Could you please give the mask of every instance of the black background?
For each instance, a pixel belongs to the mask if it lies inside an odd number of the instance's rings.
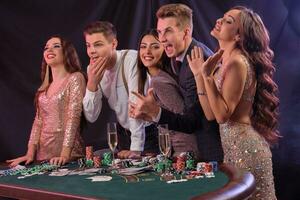
[[[0,152],[0,161],[22,155],[26,152],[27,144],[35,112],[33,102],[35,92],[40,85],[40,70],[43,48],[48,37],[54,34],[60,34],[66,37],[74,43],[82,62],[84,71],[88,63],[82,30],[88,22],[99,20],[107,20],[113,23],[117,28],[119,44],[117,49],[137,48],[137,44],[140,34],[149,28],[156,27],[156,20],[155,13],[159,6],[168,3],[181,2],[190,6],[194,12],[194,37],[208,45],[211,49],[215,49],[217,45],[216,41],[211,37],[209,33],[218,18],[231,7],[237,5],[245,5],[255,10],[262,18],[270,33],[271,39],[271,46],[275,53],[275,63],[277,67],[275,78],[280,90],[280,130],[282,137],[278,145],[272,148],[275,180],[278,199],[294,199],[298,196],[300,160],[300,67],[300,2],[296,0],[247,0],[243,1],[205,0],[192,1],[126,0],[53,0],[49,1],[41,0],[0,0],[0,7]],[[107,146],[106,141],[105,123],[115,119],[106,102],[97,122],[88,125],[83,134],[85,141],[88,145],[93,145],[96,150]]]

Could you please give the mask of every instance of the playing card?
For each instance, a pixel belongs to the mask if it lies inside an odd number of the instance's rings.
[[[112,177],[110,176],[92,176],[94,177],[89,177],[85,179],[91,179],[92,182],[103,182],[112,180]]]
[[[141,173],[147,170],[151,169],[151,166],[146,166],[144,167],[134,167],[121,169],[119,170],[119,174],[126,175],[132,175]]]
[[[58,171],[54,171],[49,174],[49,176],[64,176],[68,175],[71,171],[67,169],[58,169]]]

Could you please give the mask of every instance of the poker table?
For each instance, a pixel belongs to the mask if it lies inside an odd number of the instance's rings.
[[[113,180],[104,182],[92,182],[87,176],[71,175],[58,177],[45,174],[41,175],[36,175],[22,179],[17,179],[18,175],[4,176],[0,177],[0,196],[10,198],[39,200],[44,199],[54,200],[65,199],[119,199],[117,200],[128,199],[132,200],[139,199],[145,200],[150,199],[188,199],[199,200],[220,199],[224,200],[231,199],[245,199],[251,195],[255,188],[255,181],[253,175],[248,172],[244,172],[226,164],[219,165],[219,171],[215,172],[215,178],[210,178],[190,179],[184,182],[169,184],[162,180],[160,176],[154,172],[147,172],[129,176],[114,174],[110,175]]]

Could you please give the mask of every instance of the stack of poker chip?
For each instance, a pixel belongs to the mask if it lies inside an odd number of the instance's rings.
[[[93,159],[93,146],[87,146],[86,149],[86,162],[85,160],[86,167],[93,167],[94,164]]]
[[[186,159],[186,170],[191,170],[195,169],[195,165],[194,154],[192,151],[189,151],[185,153]]]
[[[108,152],[106,152],[103,154],[103,158],[101,162],[102,162],[102,165],[107,166],[111,165],[112,163],[112,153]]]
[[[78,160],[78,164],[80,168],[82,168],[86,167],[86,158],[81,158],[79,159]]]
[[[205,174],[206,170],[206,163],[204,162],[198,162],[197,165],[196,170],[202,174]]]
[[[154,165],[154,170],[158,172],[158,173],[162,173],[165,169],[165,166],[163,162],[158,162],[158,163]]]
[[[133,166],[133,164],[131,160],[125,160],[121,161],[121,166],[124,168],[129,168]]]
[[[94,164],[93,160],[89,159],[86,159],[86,163],[85,161],[86,167],[91,168],[95,165]]]
[[[171,170],[172,166],[172,160],[168,159],[166,159],[164,165],[165,163],[165,169],[167,170]]]
[[[209,163],[204,162],[200,162],[198,163],[197,164],[197,171],[201,173],[201,174],[205,174],[205,176],[209,178],[214,177],[214,171],[217,170],[217,162],[207,162]]]
[[[208,173],[213,172],[213,165],[210,161],[209,163],[206,163],[205,168],[205,173]]]
[[[159,154],[157,155],[155,161],[156,159],[155,169],[158,173],[162,173],[165,169],[165,162],[164,164],[165,156],[163,154]],[[150,158],[149,162],[151,160]]]
[[[186,158],[185,154],[181,154],[177,157],[176,162],[176,169],[177,171],[181,171],[185,170]]]
[[[86,159],[89,160],[93,160],[93,146],[87,146],[86,149]]]
[[[209,162],[212,164],[213,168],[213,172],[219,171],[218,170],[218,162],[214,161],[211,161],[213,162]]]
[[[194,169],[194,165],[195,161],[192,159],[188,159],[190,160],[186,160],[186,169],[189,170],[193,170]]]
[[[187,161],[188,160],[194,160],[194,156],[195,158],[194,153],[193,151],[189,151],[185,153]]]
[[[101,167],[101,160],[99,156],[94,156],[93,159],[93,163],[95,168],[97,168]]]
[[[159,162],[163,162],[165,160],[165,156],[162,154],[158,154],[156,157],[158,161]]]
[[[58,169],[58,166],[54,165],[50,165],[49,163],[44,163],[40,165],[36,165],[33,167],[28,168],[24,167],[15,167],[15,168],[2,171],[0,175],[3,176],[12,175],[16,175],[21,174],[23,176],[29,176],[38,174],[46,172],[50,172],[50,171]]]
[[[208,178],[216,177],[214,176],[213,167],[213,163],[211,162],[207,163],[206,164],[206,169],[205,176]]]

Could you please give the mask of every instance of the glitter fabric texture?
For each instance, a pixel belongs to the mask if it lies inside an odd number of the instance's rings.
[[[243,124],[229,120],[225,123],[220,125],[220,132],[222,144],[224,152],[224,162],[228,163],[245,170],[250,171],[254,175],[256,183],[256,190],[250,199],[272,200],[276,199],[274,185],[272,165],[272,155],[268,144],[262,136],[249,124]],[[255,72],[247,60],[244,56],[243,59],[247,67],[247,76],[242,98],[242,100],[253,102],[253,98],[255,93],[256,83],[253,78]],[[226,68],[218,71],[215,82],[219,91],[221,91],[222,85],[226,72]]]
[[[251,199],[257,199],[272,200],[276,199],[275,194],[273,178],[272,165],[272,156],[270,151],[269,146],[263,137],[258,134],[250,125],[229,121],[220,125],[220,131],[222,144],[224,151],[224,162],[232,164],[240,168],[250,171],[254,175],[256,183],[256,190]]]
[[[83,142],[80,136],[80,122],[82,111],[82,102],[85,90],[85,80],[83,74],[76,72],[67,77],[66,79],[57,91],[50,96],[47,96],[45,92],[41,93],[38,98],[39,106],[39,113],[36,114],[28,144],[32,144],[37,145],[37,149],[36,160],[48,160],[53,157],[60,156],[63,146],[72,148],[71,159],[83,156]]]

